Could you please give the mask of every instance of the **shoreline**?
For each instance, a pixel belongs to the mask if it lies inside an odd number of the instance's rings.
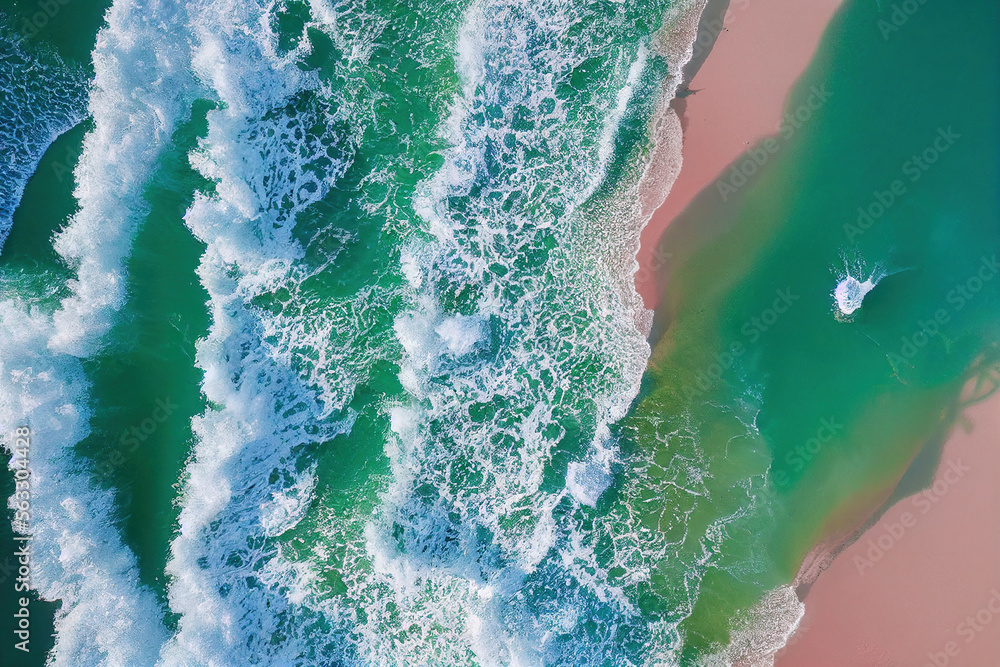
[[[1000,495],[995,476],[1000,467],[1000,391],[982,402],[967,407],[951,427],[942,428],[911,460],[899,482],[869,489],[834,518],[830,535],[806,556],[792,587],[805,608],[784,648],[753,653],[752,661],[773,659],[775,667],[979,667],[994,663],[1000,652],[1000,531]],[[671,189],[642,232],[635,284],[647,308],[656,309],[656,318],[670,317],[670,304],[660,302],[671,251],[695,246],[711,232],[713,213],[728,207],[721,190],[746,150],[782,131],[786,100],[815,53],[819,38],[841,3],[831,2],[826,19],[819,21],[819,6],[779,8],[783,0],[750,5],[754,0],[731,0],[724,26],[710,55],[680,87],[670,107],[677,112],[683,132],[683,165]],[[808,11],[817,31],[811,50],[800,44],[796,64],[778,22],[798,11]],[[664,232],[683,214],[686,230],[664,248]],[[658,322],[650,340],[654,346],[670,323]],[[779,56],[785,59],[781,73],[769,69],[766,64]],[[930,488],[920,491],[914,478],[930,481]],[[788,88],[781,89],[775,81],[783,76]],[[727,656],[738,648],[735,636]],[[766,664],[739,660],[731,664]]]
[[[667,112],[677,114],[682,135],[680,171],[671,179],[673,165],[651,163],[647,173],[649,190],[660,186],[659,198],[644,191],[641,196],[643,210],[653,209],[648,222],[642,230],[636,260],[635,288],[647,309],[655,309],[659,301],[656,274],[666,263],[657,252],[661,238],[669,225],[699,193],[709,187],[756,141],[780,131],[786,99],[813,57],[826,26],[842,0],[815,0],[807,5],[791,0],[708,0],[703,10],[690,58],[682,70],[682,80]]]
[[[804,587],[805,614],[796,633],[776,657],[775,667],[838,667],[847,663],[878,667],[920,667],[937,664],[952,667],[981,667],[1000,654],[1000,534],[990,528],[1000,524],[1000,491],[993,472],[1000,469],[1000,390],[965,409],[947,435],[931,486],[899,500],[867,528],[855,542],[836,550],[814,582]]]

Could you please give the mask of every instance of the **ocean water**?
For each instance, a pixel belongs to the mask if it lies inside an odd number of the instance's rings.
[[[1,135],[5,150],[0,228],[10,230],[0,256],[0,418],[6,438],[21,424],[31,427],[31,509],[32,561],[31,654],[0,645],[5,665],[723,665],[779,647],[802,611],[792,587],[800,561],[860,497],[893,484],[946,423],[964,380],[996,363],[999,284],[985,278],[1000,239],[997,200],[997,39],[986,1],[955,9],[929,1],[887,37],[879,24],[893,9],[847,1],[788,106],[793,112],[819,87],[832,93],[733,198],[708,190],[663,239],[674,258],[662,277],[665,307],[645,312],[632,285],[647,165],[658,151],[677,151],[676,121],[665,111],[692,42],[700,1],[387,3],[359,0],[52,1],[3,3]],[[914,181],[904,162],[938,141],[940,157]],[[844,228],[885,191],[896,199],[862,229]],[[941,309],[948,315],[938,332],[900,349]],[[0,616],[13,618],[13,579],[6,578]],[[975,296],[951,296],[982,270]],[[4,525],[1,559],[14,550],[10,525]],[[837,311],[836,285],[856,303]]]
[[[660,242],[673,256],[659,283],[665,304],[653,325],[655,344],[645,388],[627,424],[635,448],[657,451],[645,478],[639,475],[630,497],[652,529],[667,535],[676,558],[663,563],[662,588],[680,596],[682,563],[700,559],[703,574],[683,629],[690,657],[731,641],[729,620],[751,613],[764,593],[794,581],[804,558],[818,542],[859,525],[884,497],[904,494],[896,485],[914,459],[937,461],[942,437],[956,418],[962,387],[975,377],[983,381],[977,397],[995,388],[1000,350],[998,152],[1000,101],[996,7],[981,2],[959,8],[931,1],[894,17],[895,7],[848,1],[831,22],[813,62],[790,96],[780,134],[770,144],[760,143],[700,195]],[[924,465],[909,493],[928,483],[934,466]],[[759,635],[736,625],[738,637]],[[671,499],[663,507],[647,499]],[[797,600],[788,597],[789,616]],[[678,506],[688,514],[678,522]]]

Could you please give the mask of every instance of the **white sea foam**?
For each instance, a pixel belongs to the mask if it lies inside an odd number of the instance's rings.
[[[585,462],[571,462],[568,467],[566,482],[566,487],[575,499],[582,504],[591,507],[595,507],[599,498],[610,485],[613,479],[605,463],[597,461],[589,461]]]
[[[793,587],[784,584],[770,591],[743,617],[736,620],[736,625],[731,634],[730,644],[722,651],[707,658],[700,663],[700,667],[773,667],[775,654],[783,648],[797,628],[805,612],[805,606],[798,598]]]
[[[76,278],[68,283],[73,295],[64,300],[55,316],[56,332],[48,344],[51,350],[86,357],[110,328],[126,297],[124,262],[129,254],[134,231],[149,207],[142,197],[147,177],[180,120],[185,118],[195,91],[187,66],[191,59],[183,28],[185,15],[183,7],[162,0],[137,0],[113,4],[107,16],[108,26],[99,33],[94,54],[95,78],[89,108],[95,127],[84,139],[84,152],[74,172],[77,184],[74,194],[81,208],[54,241],[57,252],[75,269]]]
[[[457,660],[466,645],[480,664],[604,663],[606,650],[618,650],[634,609],[621,585],[611,582],[597,543],[603,536],[628,543],[617,531],[630,530],[628,520],[601,532],[581,528],[580,515],[595,504],[612,481],[608,425],[624,415],[637,390],[648,348],[620,291],[628,277],[577,263],[573,234],[582,222],[579,211],[602,185],[620,126],[650,57],[645,47],[609,52],[586,27],[568,43],[560,41],[565,30],[587,24],[568,7],[508,2],[471,5],[457,46],[461,90],[441,131],[449,146],[442,168],[424,183],[413,205],[433,240],[409,249],[403,269],[413,290],[413,309],[397,318],[395,330],[405,353],[399,379],[415,400],[392,419],[396,442],[386,446],[394,476],[383,498],[383,520],[370,531],[370,550],[398,592],[396,607],[412,615],[433,606],[460,615],[465,632],[440,632],[434,660]],[[609,65],[606,87],[595,95],[584,120],[568,118],[557,88],[560,74],[586,58],[594,47]],[[555,449],[566,434],[559,411],[583,411],[596,422],[590,454],[568,465],[564,489],[548,490],[543,485]],[[481,295],[472,314],[453,315],[447,296],[473,284]],[[491,323],[474,337],[463,336],[462,355],[455,355],[453,330],[458,317]],[[557,245],[543,265],[527,264],[539,235],[551,234]],[[614,630],[590,632],[582,621],[602,610],[623,620]],[[635,552],[622,561],[636,582],[644,578],[641,540],[636,539]],[[597,244],[612,246],[623,233],[613,215]],[[469,406],[503,405],[491,419],[470,419]],[[418,659],[426,643],[396,647],[402,660]],[[572,361],[590,354],[599,359],[589,373],[580,373]],[[524,604],[540,586],[558,589],[560,593]],[[516,198],[517,193],[547,192],[528,208]],[[527,170],[521,147],[530,147],[542,155]],[[531,128],[516,125],[517,110],[526,108]],[[501,207],[506,196],[518,203]]]
[[[55,370],[38,382],[75,382],[67,406],[47,404],[42,388],[27,395],[32,409],[55,416],[68,447],[85,434],[84,389],[75,357],[95,350],[125,297],[122,264],[142,209],[142,183],[185,106],[189,64],[220,107],[209,113],[207,135],[190,161],[215,187],[197,197],[184,220],[207,247],[197,274],[210,295],[211,333],[197,348],[209,409],[192,423],[197,442],[184,480],[179,532],[171,546],[169,603],[180,617],[178,633],[166,642],[154,600],[137,585],[133,560],[109,526],[88,524],[87,504],[112,512],[97,495],[59,496],[58,511],[43,527],[84,522],[88,531],[62,535],[61,554],[84,574],[79,592],[61,580],[42,592],[71,600],[57,643],[57,662],[75,651],[93,663],[142,664],[159,645],[162,664],[470,664],[602,664],[634,620],[631,640],[648,638],[629,595],[650,573],[643,567],[663,546],[650,531],[632,530],[633,518],[591,530],[592,509],[613,480],[614,451],[608,425],[626,414],[649,350],[619,289],[626,276],[596,268],[569,252],[582,207],[603,183],[617,133],[649,61],[648,47],[608,45],[605,31],[565,3],[474,3],[457,43],[461,90],[442,129],[444,164],[423,186],[414,204],[420,218],[398,269],[411,288],[409,309],[395,321],[396,341],[369,336],[365,308],[390,309],[387,294],[375,288],[335,301],[316,300],[304,283],[319,272],[295,231],[296,219],[324,197],[349,166],[366,118],[317,74],[299,66],[312,47],[305,34],[285,53],[272,29],[280,5],[219,0],[168,8],[158,3],[114,6],[99,44],[98,99],[112,100],[116,85],[139,93],[128,103],[94,111],[96,127],[78,172],[81,211],[58,240],[59,251],[78,267],[80,278],[54,321],[39,319],[38,347]],[[322,506],[316,513],[322,540],[309,555],[295,555],[279,537],[303,525],[320,492],[312,450],[354,427],[351,397],[377,355],[394,357],[404,351],[399,377],[411,399],[388,406],[391,428],[385,447],[392,474],[374,520],[362,512],[345,518]],[[382,23],[343,20],[344,5],[312,1],[313,17],[346,56],[336,67],[364,67]],[[607,80],[578,116],[567,113],[561,84],[576,66],[589,57],[609,57]],[[554,483],[547,476],[568,429],[577,418],[592,442]],[[339,575],[348,591],[345,602],[321,597],[326,557],[347,550]],[[656,645],[676,647],[676,628],[668,623],[651,636]],[[626,574],[613,581],[603,552],[608,541]],[[83,535],[103,542],[101,571],[81,565],[97,553]],[[585,621],[599,611],[614,614],[622,623],[594,628]],[[474,304],[452,302],[467,291],[479,294]],[[545,157],[526,164],[525,147]],[[547,258],[525,267],[526,256]],[[708,568],[708,552],[695,568]]]
[[[866,279],[863,283],[851,276],[849,276],[838,283],[834,291],[834,296],[838,307],[843,314],[850,315],[860,308],[865,297],[875,286],[871,279]]]
[[[116,2],[107,13],[107,25],[99,34],[94,55],[95,80],[88,104],[94,127],[84,140],[84,151],[75,172],[79,210],[56,239],[56,250],[77,273],[69,285],[71,295],[52,316],[25,308],[19,301],[1,303],[0,406],[5,424],[30,424],[32,432],[33,585],[44,599],[63,601],[56,618],[56,642],[50,658],[53,664],[151,665],[157,648],[166,638],[160,606],[152,593],[140,585],[134,556],[124,545],[111,518],[117,515],[112,493],[93,488],[71,448],[89,434],[89,391],[79,358],[95,354],[125,298],[123,265],[130,251],[132,236],[144,210],[142,187],[193,93],[186,67],[183,6],[154,2]]]
[[[81,121],[86,110],[87,82],[83,72],[65,65],[56,55],[32,51],[23,41],[7,33],[6,28],[0,23],[0,90],[0,149],[5,157],[0,161],[0,248],[2,248],[12,225],[12,218],[28,180],[34,172],[45,151],[58,136]]]
[[[300,521],[308,508],[309,503],[314,495],[317,480],[314,469],[296,478],[296,483],[288,489],[280,491],[272,491],[271,502],[263,505],[261,509],[261,522],[264,534],[270,537],[278,536],[295,527]]]
[[[271,28],[276,6],[225,0],[191,8],[195,37],[194,69],[223,105],[208,115],[208,134],[192,157],[192,164],[215,183],[215,194],[198,196],[184,218],[191,231],[208,246],[197,273],[209,294],[212,320],[209,336],[198,345],[197,364],[206,371],[202,390],[213,407],[193,421],[196,443],[183,490],[179,534],[173,541],[167,570],[172,578],[169,595],[171,609],[180,615],[179,631],[160,652],[164,665],[242,664],[265,659],[275,664],[307,664],[332,648],[313,625],[318,615],[305,606],[317,576],[309,564],[285,559],[275,537],[297,525],[315,496],[314,466],[301,469],[307,449],[351,430],[355,415],[346,407],[368,360],[364,351],[362,313],[366,307],[377,307],[378,291],[367,292],[340,303],[311,304],[301,284],[318,270],[305,268],[305,249],[292,235],[298,215],[322,198],[350,164],[350,141],[337,117],[349,110],[315,74],[298,67],[312,45],[303,38],[289,53],[279,53],[277,36]],[[280,289],[289,290],[291,307],[276,312],[253,305],[255,299]],[[279,646],[271,641],[276,627],[287,637]],[[327,129],[317,137],[312,130],[317,125]]]
[[[317,90],[318,82],[275,53],[267,34],[233,40],[225,22],[266,24],[265,11],[237,7],[200,17],[198,71],[225,105],[209,117],[209,135],[192,162],[217,184],[214,197],[200,197],[187,215],[188,226],[209,246],[199,273],[212,298],[213,330],[198,351],[206,395],[215,407],[194,422],[198,442],[184,493],[180,535],[173,543],[171,607],[181,614],[180,631],[161,653],[165,664],[241,660],[255,655],[295,665],[325,641],[352,644],[339,659],[369,664],[531,664],[572,660],[595,665],[622,639],[613,628],[588,629],[583,620],[601,608],[631,619],[636,613],[622,584],[611,582],[598,545],[604,537],[634,544],[624,551],[627,585],[643,581],[643,536],[582,530],[581,517],[612,480],[607,425],[625,414],[649,350],[607,274],[581,272],[558,242],[546,266],[519,266],[525,254],[540,251],[539,232],[567,241],[576,209],[601,186],[614,139],[647,56],[624,49],[614,61],[612,80],[586,118],[570,124],[556,92],[558,81],[586,52],[605,53],[600,31],[560,41],[579,19],[571,10],[520,3],[474,4],[469,11],[457,45],[462,87],[441,130],[449,146],[443,166],[425,182],[414,204],[428,237],[416,234],[402,254],[400,271],[412,288],[410,309],[396,318],[394,332],[405,357],[398,378],[413,400],[389,406],[391,433],[384,446],[392,474],[375,519],[325,515],[317,559],[343,547],[358,568],[341,567],[348,602],[318,597],[319,564],[287,556],[280,543],[252,538],[292,526],[315,487],[295,463],[305,448],[351,426],[338,418],[352,389],[349,381],[336,385],[291,350],[317,350],[329,371],[348,367],[346,356],[330,347],[331,331],[350,332],[357,322],[332,319],[318,323],[249,306],[255,298],[281,285],[301,283],[304,252],[290,235],[295,213],[276,218],[270,203],[295,189],[284,178],[268,188],[254,176],[291,152],[263,151],[254,135],[263,117],[303,90]],[[582,412],[595,420],[593,452],[573,464],[564,489],[544,489],[554,449],[567,432],[557,410]],[[311,5],[339,46],[364,61],[367,46],[353,49],[339,27],[339,6]],[[542,201],[536,212],[508,211],[493,203],[520,194]],[[545,169],[524,170],[519,143],[547,152]],[[481,295],[474,307],[449,303],[467,285]],[[534,127],[514,128],[518,105],[533,111]],[[484,422],[469,419],[470,409],[505,405]],[[555,183],[562,189],[549,199],[533,194]],[[279,647],[265,641],[276,628],[287,638]],[[366,541],[358,553],[352,541],[361,527]],[[450,203],[462,197],[470,209],[462,215]],[[486,108],[500,109],[500,119],[483,119]],[[593,364],[576,371],[573,361],[583,357]],[[676,632],[667,627],[661,637],[676,644]]]
[[[618,129],[649,56],[641,50],[616,52],[606,90],[582,121],[570,122],[555,88],[560,77],[592,48],[606,55],[607,45],[585,31],[566,44],[558,38],[581,21],[572,8],[508,2],[496,4],[473,3],[459,32],[456,66],[462,85],[440,134],[449,145],[442,167],[424,183],[413,205],[432,240],[415,240],[403,251],[401,271],[412,289],[412,307],[396,319],[394,330],[405,355],[398,377],[413,401],[391,408],[391,435],[385,446],[392,473],[377,519],[365,528],[373,572],[354,577],[348,589],[361,600],[368,621],[356,628],[361,655],[374,664],[605,664],[607,651],[621,651],[623,637],[648,643],[655,655],[672,654],[680,644],[675,621],[650,632],[633,607],[629,592],[649,579],[648,565],[667,555],[662,534],[636,525],[635,516],[585,529],[581,521],[613,480],[609,424],[623,416],[635,394],[648,349],[620,292],[628,274],[583,268],[566,251],[580,218],[574,214],[601,186]],[[592,450],[568,466],[564,490],[543,487],[553,452],[566,433],[560,410],[580,411],[595,420]],[[554,235],[556,247],[545,266],[525,266],[538,233]],[[699,577],[711,566],[714,552],[709,544],[686,577],[694,595]],[[539,193],[535,210],[495,205],[519,193]],[[450,300],[468,284],[481,298],[457,311]],[[591,631],[583,621],[600,613],[611,613],[622,622]],[[620,241],[619,218],[609,218],[602,243],[610,247]],[[604,373],[576,373],[573,360],[592,357]],[[526,145],[547,156],[526,169],[519,148]],[[608,542],[625,574],[612,582],[607,561]],[[528,109],[533,128],[513,127],[518,108]],[[501,405],[491,418],[470,419],[471,409]],[[726,519],[710,528],[708,540],[719,541]],[[421,627],[421,635],[399,636],[398,627]],[[390,628],[380,621],[388,614],[395,620]],[[371,587],[389,594],[370,598]]]
[[[880,283],[882,279],[898,271],[889,272],[881,262],[875,263],[873,268],[869,269],[869,265],[856,249],[846,249],[841,251],[842,267],[835,267],[834,272],[838,281],[832,293],[838,319],[850,321],[856,311],[861,308],[866,296]],[[867,277],[863,278],[867,272]]]
[[[484,321],[479,317],[458,315],[446,318],[436,327],[435,331],[451,354],[462,356],[471,352],[484,336]]]
[[[163,611],[153,595],[139,583],[135,559],[118,534],[113,522],[107,520],[116,514],[113,493],[92,489],[86,476],[74,471],[72,447],[89,434],[87,403],[88,387],[79,359],[47,353],[45,345],[52,332],[51,319],[42,314],[28,314],[9,301],[0,305],[0,413],[5,424],[30,424],[30,438],[32,567],[31,584],[45,600],[62,600],[55,627],[57,633],[51,660],[54,665],[101,664],[126,666],[153,664],[147,646],[157,646],[167,638],[161,620]]]

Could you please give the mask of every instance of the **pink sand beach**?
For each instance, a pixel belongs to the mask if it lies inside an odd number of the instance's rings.
[[[823,572],[804,598],[806,610],[799,629],[775,661],[776,667],[992,667],[1000,664],[1000,483],[1000,392],[965,410],[965,424],[956,425],[945,445],[933,486],[896,504]]]
[[[636,286],[647,308],[656,308],[658,297],[656,286],[649,273],[657,267],[653,252],[666,228],[700,191],[707,187],[756,140],[778,132],[789,92],[812,58],[825,27],[840,4],[840,0],[731,0],[723,25],[714,22],[710,29],[717,40],[709,55],[688,86],[694,93],[674,103],[683,127],[683,166],[664,203],[654,214],[642,234],[637,259],[640,268]]]

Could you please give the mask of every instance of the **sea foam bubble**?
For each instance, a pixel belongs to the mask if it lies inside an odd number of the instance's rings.
[[[15,209],[19,203],[27,182],[36,169],[44,153],[57,137],[81,121],[85,114],[87,98],[87,80],[82,72],[66,65],[55,55],[33,50],[22,40],[11,36],[2,24],[4,18],[0,15],[0,94],[0,142],[5,156],[0,162],[0,249],[9,233]]]
[[[860,308],[866,295],[877,285],[871,279],[867,279],[863,282],[858,281],[855,277],[848,276],[837,284],[834,292],[834,296],[838,307],[843,314],[850,315]]]
[[[0,423],[30,425],[32,432],[32,533],[34,546],[32,584],[41,598],[62,602],[55,618],[55,639],[50,664],[154,664],[157,648],[167,640],[163,606],[140,580],[135,556],[119,535],[116,519],[120,514],[113,491],[96,487],[74,455],[74,447],[90,434],[90,386],[81,360],[102,350],[103,336],[115,322],[126,295],[125,267],[135,231],[147,209],[142,189],[194,94],[185,61],[184,8],[171,2],[116,1],[108,11],[93,54],[95,78],[88,102],[94,128],[87,134],[75,175],[78,210],[54,240],[55,249],[77,275],[68,284],[71,294],[52,315],[36,311],[15,297],[0,302]]]

